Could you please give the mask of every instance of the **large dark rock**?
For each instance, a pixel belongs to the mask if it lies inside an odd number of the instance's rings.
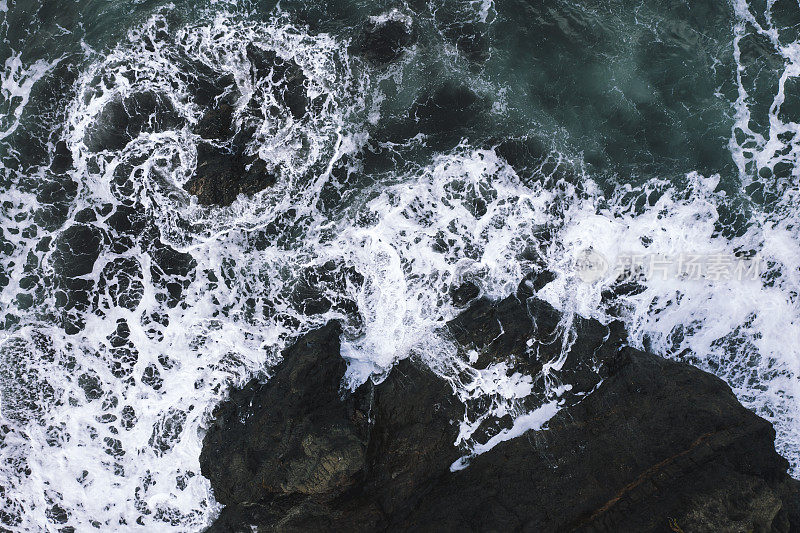
[[[509,441],[474,459],[468,468],[445,477],[408,515],[392,523],[399,530],[425,529],[429,523],[444,531],[474,530],[589,531],[790,531],[790,522],[798,528],[798,484],[786,476],[787,462],[773,450],[774,432],[770,424],[741,406],[724,382],[693,367],[627,348],[621,352],[612,374],[595,393],[553,418],[547,431],[531,432]]]
[[[479,355],[473,366],[481,370],[495,362],[504,361],[513,369],[535,376],[542,368],[543,364],[558,357],[563,350],[564,328],[568,325],[562,322],[562,315],[546,302],[533,297],[527,298],[513,295],[496,302],[483,298],[479,299],[448,324],[449,330],[459,344],[477,349]],[[573,341],[565,351],[566,357],[561,372],[562,380],[571,385],[570,396],[589,393],[599,382],[603,374],[595,369],[616,356],[617,350],[626,341],[626,333],[618,322],[606,326],[596,321],[574,316],[571,327],[575,334]]]
[[[232,130],[234,110],[233,106],[226,102],[223,102],[218,105],[211,108],[205,113],[198,123],[196,128],[198,135],[205,139],[214,139],[219,140],[232,137],[234,133]]]
[[[452,473],[450,466],[464,453],[453,445],[465,406],[456,399],[450,385],[417,362],[403,360],[380,385],[366,384],[353,393],[340,389],[346,362],[339,356],[339,325],[332,323],[297,340],[265,385],[254,382],[235,392],[218,409],[204,442],[201,464],[218,500],[227,506],[209,531],[247,531],[254,524],[262,531],[506,531],[793,531],[800,527],[799,484],[787,476],[787,462],[775,452],[772,425],[741,406],[724,381],[697,369],[624,346],[624,333],[617,327],[577,318],[577,334],[565,362],[565,382],[587,380],[586,368],[595,368],[592,393],[575,398],[551,420],[544,431],[529,431],[471,459],[467,468]],[[515,295],[499,302],[479,300],[449,325],[457,341],[494,359],[510,360],[529,371],[549,356],[562,316],[543,301]]]
[[[120,150],[141,134],[165,131],[180,127],[181,119],[169,98],[162,94],[149,90],[122,97],[118,97],[108,102],[98,114],[94,122],[87,130],[84,140],[86,147],[92,152],[100,152],[106,150]]]
[[[198,157],[195,175],[184,185],[185,190],[198,198],[199,204],[226,206],[234,202],[240,194],[251,195],[275,184],[277,179],[267,168],[265,162],[257,156],[246,156],[241,154],[233,153],[226,148],[221,148],[210,144],[202,143],[198,145]]]
[[[285,359],[267,385],[252,382],[232,395],[218,410],[216,426],[210,429],[205,440],[201,459],[204,474],[215,481],[215,496],[223,504],[266,501],[275,496],[323,494],[355,484],[355,475],[364,468],[368,433],[369,404],[365,394],[347,395],[343,402],[340,387],[341,378],[345,370],[345,361],[339,356],[339,325],[332,323],[301,338],[285,355]]]
[[[451,287],[450,293],[454,305],[458,307],[464,307],[469,303],[480,295],[480,288],[472,282],[468,281],[454,287]]]
[[[236,83],[232,74],[217,71],[204,62],[188,58],[181,58],[179,63],[181,75],[185,78],[193,100],[198,106],[211,106],[218,102],[226,93],[235,91]]]
[[[432,485],[430,474],[452,463],[459,455],[453,445],[458,429],[451,421],[459,416],[462,408],[452,396],[450,386],[416,363],[403,360],[377,388],[368,383],[352,393],[340,389],[346,366],[340,355],[340,326],[333,322],[300,338],[285,354],[273,377],[265,385],[254,381],[236,392],[215,411],[215,422],[206,435],[200,460],[203,474],[211,480],[217,500],[227,506],[210,531],[238,531],[251,522],[273,530],[328,530],[346,528],[361,530],[383,523],[385,514],[399,511],[422,496],[420,489]]]

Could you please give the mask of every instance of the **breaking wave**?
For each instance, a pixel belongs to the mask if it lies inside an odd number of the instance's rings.
[[[21,532],[48,523],[52,527],[140,530],[201,529],[219,509],[198,469],[202,434],[212,410],[229,387],[257,375],[266,379],[291,338],[335,318],[344,322],[343,356],[348,360],[347,385],[381,379],[399,359],[416,355],[453,383],[456,394],[469,402],[458,444],[467,455],[480,453],[528,428],[538,428],[570,401],[556,359],[537,375],[527,375],[501,362],[476,369],[472,354],[459,350],[444,325],[462,310],[453,300],[453,290],[470,281],[479,295],[497,299],[514,294],[521,279],[548,272],[549,280],[536,294],[566,313],[561,329],[566,335],[576,314],[606,322],[622,319],[634,345],[692,363],[725,378],[742,402],[775,424],[778,449],[800,474],[800,237],[796,212],[800,118],[787,115],[788,86],[800,79],[800,40],[740,0],[735,4],[734,55],[738,66],[731,149],[743,195],[723,183],[720,176],[692,172],[676,179],[649,178],[639,185],[603,182],[574,152],[548,147],[533,165],[518,165],[503,142],[439,142],[424,117],[415,120],[420,136],[386,133],[379,126],[396,119],[391,96],[414,72],[403,71],[417,57],[414,47],[402,64],[384,68],[370,65],[339,36],[312,31],[282,13],[265,25],[228,12],[216,12],[208,21],[175,27],[166,9],[132,32],[117,48],[94,56],[76,77],[57,138],[47,138],[47,164],[22,169],[7,163],[4,174],[2,307],[4,322],[0,348],[0,524]],[[239,197],[229,207],[205,207],[184,190],[197,166],[203,113],[220,102],[229,102],[242,151],[261,160],[276,177],[275,186]],[[751,280],[684,279],[641,276],[623,283],[609,272],[588,283],[575,268],[581,254],[589,248],[614,265],[623,255],[674,257],[682,253],[761,258],[763,273]],[[58,64],[38,61],[24,69],[18,54],[6,61],[2,97],[8,102],[0,138],[13,138],[34,85]],[[255,53],[293,64],[303,78],[303,113],[278,96],[274,78],[258,76]],[[445,53],[442,59],[469,81],[469,92],[494,92],[498,103],[488,113],[502,117],[505,107],[501,85]],[[774,82],[774,100],[766,107],[753,84],[762,83],[763,60],[783,65]],[[491,2],[464,3],[471,24],[489,24],[497,14]],[[433,95],[414,104],[416,112],[435,110],[448,96]],[[510,425],[476,431],[487,420],[512,419]],[[443,45],[444,51],[475,42],[451,41]]]

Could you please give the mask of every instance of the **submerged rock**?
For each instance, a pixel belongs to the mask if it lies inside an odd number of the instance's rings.
[[[373,17],[365,26],[362,34],[354,47],[354,51],[366,59],[376,63],[388,63],[399,58],[414,41],[412,32],[411,19],[404,16],[398,12],[391,12],[390,14],[380,17]]]
[[[456,398],[449,384],[415,361],[401,361],[380,385],[365,384],[353,393],[340,389],[346,366],[340,355],[340,328],[335,322],[302,337],[289,349],[267,384],[251,382],[219,407],[204,441],[201,463],[203,474],[210,479],[216,498],[227,507],[208,531],[248,531],[251,524],[264,531],[505,530],[548,531],[793,531],[800,526],[800,488],[786,473],[788,463],[774,451],[774,431],[770,424],[740,405],[725,382],[696,368],[623,346],[625,332],[582,318],[564,368],[578,371],[590,362],[602,364],[602,383],[589,394],[560,411],[542,431],[528,431],[472,459],[464,470],[450,471],[462,452],[453,446],[465,407]],[[497,303],[482,298],[449,325],[456,339],[495,360],[516,356],[530,365],[546,355],[542,336],[550,335],[563,318],[551,306],[533,297],[521,301],[515,295]],[[524,348],[529,340],[542,346],[534,358]]]
[[[198,155],[197,168],[195,174],[184,186],[185,190],[196,197],[200,204],[226,206],[232,204],[240,194],[251,195],[275,184],[277,179],[267,168],[265,162],[256,156],[245,156],[240,154],[232,153],[227,149],[202,142],[198,147]]]
[[[299,65],[293,59],[284,59],[272,50],[265,49],[251,43],[246,46],[247,57],[251,64],[254,83],[265,83],[270,86],[277,99],[287,107],[295,119],[300,119],[306,114],[309,104],[307,92],[308,79]]]
[[[150,90],[123,97],[118,97],[108,102],[98,114],[93,124],[89,127],[83,141],[90,152],[100,152],[106,150],[120,150],[143,133],[152,133],[170,130],[179,127],[181,120],[180,116],[167,96]]]
[[[456,131],[476,124],[479,117],[486,112],[486,102],[468,86],[445,82],[430,93],[422,96],[415,103],[410,112],[420,130],[425,133],[433,133],[441,131]]]

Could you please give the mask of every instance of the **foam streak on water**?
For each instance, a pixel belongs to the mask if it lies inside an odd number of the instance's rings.
[[[59,60],[51,62],[43,60],[38,60],[27,67],[23,65],[19,53],[14,53],[6,59],[0,83],[0,93],[5,101],[9,103],[8,108],[4,109],[4,116],[0,121],[0,141],[14,133],[19,126],[21,116],[29,100],[32,87],[58,64]]]

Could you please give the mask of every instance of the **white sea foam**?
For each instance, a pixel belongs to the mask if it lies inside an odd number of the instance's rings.
[[[493,436],[485,443],[476,445],[473,450],[473,455],[479,455],[487,452],[502,442],[517,438],[529,431],[537,431],[542,429],[544,425],[558,413],[559,409],[558,401],[551,401],[543,405],[528,413],[519,416],[514,419],[513,426],[509,429],[503,430]],[[455,461],[450,467],[451,472],[466,469],[469,465],[469,456],[464,456]]]
[[[370,22],[375,26],[379,26],[388,22],[402,22],[406,27],[410,29],[413,23],[413,20],[411,16],[395,8],[391,10],[379,15],[369,17]]]
[[[95,527],[119,530],[199,529],[218,508],[198,467],[202,428],[212,406],[224,395],[228,383],[239,381],[268,366],[287,336],[293,333],[258,311],[246,318],[246,300],[255,293],[261,299],[281,291],[278,281],[268,279],[284,268],[291,274],[301,256],[272,247],[248,260],[241,255],[247,246],[247,230],[263,226],[295,206],[311,212],[332,161],[353,144],[343,126],[350,105],[356,107],[346,57],[339,55],[340,44],[325,35],[310,36],[281,19],[268,26],[242,22],[222,13],[209,23],[177,29],[171,40],[157,34],[166,31],[164,17],[157,16],[91,67],[78,80],[65,135],[75,166],[69,173],[80,185],[66,222],[54,235],[56,242],[82,209],[133,203],[159,226],[162,239],[188,252],[199,267],[188,275],[167,274],[184,287],[181,306],[165,305],[162,268],[140,242],[123,251],[104,245],[90,272],[82,276],[97,292],[82,315],[83,329],[73,336],[36,318],[61,314],[57,291],[52,292],[41,307],[23,316],[24,326],[4,335],[0,376],[3,391],[2,416],[10,432],[2,437],[4,500],[19,522],[7,524],[20,532],[59,520],[59,508],[69,511],[66,524],[84,532]],[[201,62],[220,75],[232,74],[242,95],[241,107],[252,90],[243,49],[247,43],[256,43],[298,63],[309,80],[308,95],[328,94],[321,111],[302,124],[286,120],[264,140],[257,135],[253,146],[282,172],[277,189],[239,202],[226,211],[210,210],[190,201],[180,187],[195,163],[195,139],[188,126],[198,120],[202,110],[193,104],[176,59],[179,55]],[[147,90],[166,97],[179,117],[178,127],[159,132],[144,131],[121,148],[94,151],[86,144],[107,104]],[[40,259],[46,276],[53,276],[53,253],[36,251],[35,239],[23,236],[34,220],[28,206],[37,204],[36,196],[12,191],[6,193],[5,227],[14,240],[14,252],[3,259],[12,282],[3,289],[3,311],[11,311],[30,254]],[[122,305],[115,294],[129,280],[141,287],[130,305]],[[19,68],[6,78],[5,88],[28,91],[35,78],[20,84]],[[121,322],[127,329],[122,347],[114,340]],[[91,226],[114,233],[102,216]],[[23,372],[28,390],[15,385]],[[128,271],[116,268],[119,261],[128,262]],[[287,150],[300,142],[304,148]]]
[[[769,213],[753,210],[746,233],[732,237],[721,234],[716,224],[729,198],[717,191],[719,178],[688,174],[684,190],[659,181],[639,188],[621,187],[613,198],[602,198],[585,175],[582,190],[537,171],[521,177],[492,150],[461,146],[417,170],[388,176],[368,190],[354,192],[349,207],[333,214],[321,211],[319,200],[335,161],[360,149],[365,134],[349,124],[368,114],[379,122],[380,97],[372,98],[335,39],[325,35],[310,36],[284,19],[262,27],[221,14],[210,22],[174,31],[184,53],[216,71],[232,74],[245,100],[251,89],[242,43],[258,42],[297,62],[318,92],[331,95],[322,113],[303,126],[287,119],[270,145],[275,129],[252,145],[283,170],[278,186],[221,210],[199,207],[179,190],[195,166],[197,140],[189,128],[201,115],[172,60],[176,52],[154,35],[165,23],[160,16],[131,34],[130,41],[102,57],[81,76],[68,116],[67,140],[76,165],[71,175],[81,186],[62,232],[84,208],[133,201],[158,226],[163,240],[196,262],[188,275],[170,275],[182,286],[181,303],[170,305],[156,256],[142,241],[123,251],[104,248],[85,280],[120,288],[132,278],[142,289],[132,305],[121,305],[112,288],[103,289],[82,316],[86,326],[73,336],[50,324],[60,305],[50,284],[43,308],[26,312],[15,307],[25,281],[28,256],[41,261],[44,276],[52,279],[53,254],[37,251],[37,240],[28,236],[37,196],[12,190],[5,193],[4,227],[14,252],[2,258],[10,281],[1,294],[2,312],[22,315],[21,325],[0,339],[0,415],[2,438],[0,469],[6,506],[21,522],[7,526],[19,532],[55,522],[55,504],[68,511],[66,524],[81,531],[92,529],[182,531],[201,528],[219,511],[198,465],[203,426],[229,385],[271,368],[287,340],[334,317],[344,321],[343,355],[349,362],[347,378],[350,386],[384,376],[399,359],[415,354],[451,382],[462,401],[486,400],[465,413],[458,443],[469,457],[528,430],[544,429],[571,385],[558,380],[561,358],[545,363],[543,375],[527,375],[500,362],[478,371],[442,333],[444,323],[459,312],[451,303],[450,288],[470,279],[490,298],[512,294],[521,278],[542,266],[557,275],[538,295],[566,313],[565,328],[574,313],[609,321],[612,305],[620,307],[634,344],[668,356],[687,359],[725,378],[745,404],[777,425],[779,450],[800,470],[800,368],[797,290],[800,249],[795,211],[796,183],[783,183],[784,198]],[[770,275],[753,282],[649,280],[638,293],[608,301],[602,294],[615,283],[606,277],[587,284],[573,270],[575,258],[589,246],[611,261],[622,254],[726,253],[753,250],[769,261]],[[108,101],[149,88],[167,96],[180,117],[180,126],[158,133],[145,132],[122,148],[94,154],[85,144],[86,135]],[[796,145],[779,148],[777,133],[798,127],[776,121],[750,144],[732,144],[744,182],[755,179],[748,162],[770,167],[778,159],[796,164]],[[292,298],[295,290],[321,268],[336,278],[317,287],[332,304],[325,311],[307,316]],[[135,353],[130,369],[118,376],[119,346],[111,341],[121,320],[129,327],[126,347]],[[512,416],[512,425],[478,439],[475,432],[487,418]],[[522,405],[540,378],[547,386],[539,408],[529,411]],[[737,104],[739,129],[748,132],[748,91],[743,87]],[[124,165],[134,191],[118,189],[113,177]],[[130,274],[111,268],[121,259],[135,265]],[[112,232],[106,213],[92,224]],[[306,151],[281,150],[297,141],[312,148]],[[783,44],[780,53],[796,59],[796,49]],[[782,79],[796,75],[792,58]],[[535,248],[544,264],[534,264],[530,250]],[[157,368],[159,387],[146,375]]]
[[[4,139],[15,132],[19,126],[23,112],[29,101],[32,87],[59,63],[63,58],[49,62],[42,59],[38,60],[27,66],[23,64],[20,53],[13,53],[5,61],[4,67],[0,77],[0,95],[10,106],[4,116],[0,117],[0,140]],[[0,5],[0,12],[7,11],[7,6]]]
[[[334,311],[306,318],[291,309],[284,292],[300,271],[334,262],[358,271],[365,279],[348,282],[338,289],[357,304],[361,323],[349,324],[342,354],[350,361],[348,377],[353,385],[387,372],[396,361],[414,352],[452,382],[462,399],[488,397],[488,408],[468,413],[462,425],[462,445],[476,454],[527,429],[541,428],[556,411],[560,394],[570,385],[553,380],[541,409],[529,412],[521,407],[535,379],[500,365],[473,371],[444,336],[437,335],[444,323],[458,312],[449,302],[449,287],[465,279],[475,280],[489,297],[503,297],[515,289],[517,281],[534,267],[522,252],[536,243],[536,227],[552,227],[553,242],[539,243],[548,268],[558,276],[539,294],[561,309],[607,320],[600,294],[613,280],[587,284],[577,277],[570,261],[588,243],[611,258],[617,250],[642,250],[644,237],[650,238],[649,253],[670,252],[688,246],[695,251],[733,250],[742,243],[757,244],[762,233],[748,234],[735,243],[715,234],[716,206],[715,180],[689,175],[690,193],[667,191],[655,205],[639,212],[620,200],[601,210],[599,198],[579,195],[569,185],[535,182],[528,187],[491,151],[462,147],[419,172],[369,193],[332,227],[313,230],[292,249],[271,246],[262,251],[249,249],[246,257],[247,232],[229,231],[223,240],[209,240],[189,250],[199,265],[184,297],[186,305],[166,310],[159,302],[143,267],[144,296],[134,312],[114,306],[88,318],[82,335],[63,339],[52,329],[53,351],[78,357],[78,370],[57,373],[45,359],[37,363],[43,371],[39,378],[55,384],[64,402],[44,417],[64,440],[54,447],[47,444],[46,425],[28,425],[28,465],[36,473],[15,486],[24,502],[39,493],[38,509],[50,499],[67,503],[72,512],[70,525],[93,519],[115,524],[149,510],[142,519],[148,528],[172,515],[181,528],[201,523],[216,510],[205,480],[198,474],[199,434],[209,408],[225,393],[217,384],[239,379],[264,366],[287,338],[333,317],[347,318]],[[726,377],[754,409],[773,416],[781,433],[782,451],[792,459],[796,406],[795,344],[785,340],[795,329],[797,311],[782,286],[719,284],[682,285],[670,281],[649,284],[641,294],[625,297],[625,317],[635,343],[671,356],[688,347],[696,360]],[[107,340],[119,318],[127,319],[139,357],[132,374],[138,376],[163,353],[176,363],[171,369],[159,366],[164,385],[157,392],[140,382],[125,383],[104,368]],[[99,377],[106,398],[117,397],[120,403],[110,408],[99,400],[88,403],[74,376],[91,368]],[[259,314],[246,318],[244,299],[260,294],[278,304],[280,312],[303,323]],[[471,439],[475,429],[488,417],[508,414],[516,420],[511,428],[491,434],[486,442]],[[139,419],[131,429],[116,432],[96,421],[105,415],[121,416],[124,405],[133,405]],[[117,502],[110,507],[64,500],[64,494],[76,495],[72,479],[79,479],[81,490],[99,494],[94,501]],[[154,338],[141,318],[156,308],[167,315],[169,324]],[[126,455],[109,458],[105,439],[117,439]],[[776,260],[779,249],[768,238],[761,252]],[[163,433],[167,452],[155,452],[152,439]],[[208,271],[232,284],[232,289],[213,285]],[[181,431],[170,434],[176,416],[186,412]],[[559,362],[546,365],[557,377]],[[110,474],[121,467],[125,475]]]

